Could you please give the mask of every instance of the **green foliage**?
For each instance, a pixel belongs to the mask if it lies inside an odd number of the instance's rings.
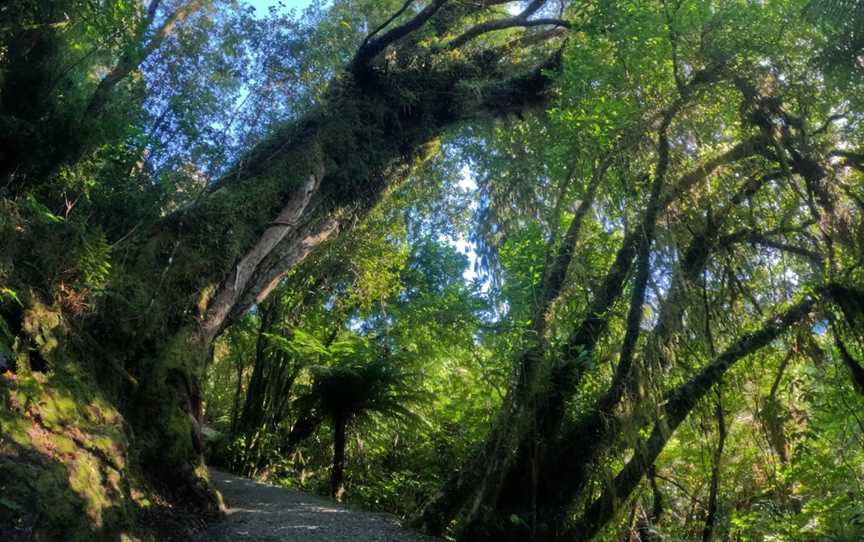
[[[822,46],[820,61],[827,66],[831,75],[842,81],[860,82],[864,69],[862,62],[862,53],[864,53],[864,38],[860,30],[864,21],[864,4],[856,0],[811,0],[805,5],[804,14],[808,19],[820,25],[826,33]]]
[[[487,382],[497,377],[477,344],[478,316],[487,307],[463,281],[466,259],[450,247],[424,236],[406,244],[404,228],[399,227],[395,236],[382,238],[367,252],[364,227],[355,232],[351,246],[359,263],[369,257],[372,268],[395,252],[400,261],[400,271],[372,305],[364,301],[371,287],[362,282],[379,280],[373,274],[333,273],[345,269],[325,263],[329,255],[314,264],[317,270],[329,272],[329,281],[344,281],[352,288],[346,292],[335,286],[336,296],[324,295],[304,307],[303,327],[296,325],[286,330],[263,332],[267,352],[284,354],[300,371],[290,390],[291,407],[285,419],[253,435],[238,435],[226,452],[233,462],[246,461],[255,456],[254,447],[279,447],[303,413],[320,412],[328,419],[349,419],[347,498],[364,506],[406,515],[416,510],[448,474],[451,467],[483,433],[483,426],[501,399]],[[326,432],[319,431],[302,442],[290,458],[278,455],[268,459],[273,478],[288,486],[324,491],[331,441]],[[208,393],[207,416],[227,420],[232,417],[226,394],[237,382],[231,379],[228,389],[214,382]],[[255,341],[231,339],[228,350],[217,356],[217,365],[252,354]],[[295,282],[289,277],[276,299],[289,299],[293,288],[307,288],[305,281]],[[260,333],[251,320],[228,332],[231,338],[235,333]]]
[[[672,391],[780,309],[831,282],[859,289],[864,285],[864,184],[861,2],[846,0],[607,0],[546,6],[540,15],[568,18],[567,40],[523,51],[520,26],[481,35],[464,48],[429,56],[471,25],[505,14],[516,2],[476,15],[476,2],[449,2],[431,22],[386,50],[367,79],[353,81],[344,69],[368,33],[405,4],[403,0],[316,1],[302,13],[255,14],[251,6],[231,1],[206,2],[178,22],[148,55],[152,34],[184,2],[162,2],[151,21],[142,2],[14,0],[0,8],[0,430],[0,465],[13,482],[0,481],[0,525],[41,521],[70,528],[44,536],[74,540],[113,536],[131,512],[128,473],[144,468],[163,483],[193,477],[199,451],[196,380],[203,378],[204,421],[224,435],[211,459],[294,487],[324,492],[338,423],[348,425],[348,498],[369,508],[410,516],[451,477],[458,464],[469,464],[516,411],[526,432],[507,454],[530,454],[531,472],[511,473],[496,502],[477,502],[502,516],[483,519],[516,537],[529,532],[541,540],[553,519],[565,527],[605,491],[650,437]],[[700,401],[666,445],[654,466],[666,511],[643,527],[664,540],[701,540],[713,472],[719,472],[714,540],[856,540],[864,537],[861,400],[833,340],[841,335],[854,359],[864,363],[860,316],[848,316],[851,299],[820,299],[810,320],[739,361],[724,374],[720,401],[730,426],[721,459],[714,399]],[[341,233],[297,264],[276,289],[216,339],[210,364],[197,327],[215,291],[239,277],[238,265],[300,183],[323,166],[327,177],[302,224],[338,217]],[[628,332],[638,334],[623,397],[600,414],[609,435],[577,494],[560,511],[538,510],[554,451],[573,448],[567,432],[606,404]],[[488,82],[516,75],[520,61],[561,45],[561,66],[544,115],[489,122],[469,106],[492,93]],[[628,264],[599,314],[588,314],[629,235],[641,235],[653,182],[665,174],[657,225],[647,248],[648,282],[644,304],[630,307],[636,264]],[[604,539],[621,539],[647,520],[655,489],[643,481],[632,495],[617,495]],[[550,269],[583,202],[588,202],[560,293],[538,318]],[[89,108],[107,74],[131,64],[97,114]],[[561,397],[563,406],[559,433],[541,433],[546,419],[532,415]],[[755,138],[749,154],[708,169],[712,160]],[[591,346],[570,343],[585,321],[600,331]],[[425,2],[413,2],[389,27],[408,21]],[[565,385],[551,376],[570,366],[579,370]],[[112,400],[137,430],[132,440]],[[629,332],[628,313],[644,315]]]
[[[45,356],[53,352],[53,371],[50,380],[42,373],[0,373],[0,400],[4,405],[0,412],[0,461],[4,474],[1,484],[6,497],[0,503],[0,520],[12,528],[6,532],[11,538],[29,536],[69,540],[113,540],[131,529],[134,505],[129,494],[130,489],[140,490],[135,482],[128,479],[126,470],[128,441],[124,431],[122,418],[89,378],[82,375],[78,367],[54,347],[49,353],[46,344],[41,344]],[[47,318],[44,314],[30,317]]]
[[[315,348],[321,361],[330,362],[326,365],[313,365],[308,368],[313,379],[309,394],[297,400],[303,402],[314,402],[327,416],[352,420],[361,418],[382,416],[406,423],[420,421],[407,407],[424,397],[411,385],[416,376],[398,365],[393,359],[387,359],[385,352],[378,351],[367,341],[359,337],[348,336],[337,340],[325,348],[319,342]]]

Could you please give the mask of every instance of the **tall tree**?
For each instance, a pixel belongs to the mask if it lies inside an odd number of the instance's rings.
[[[862,121],[855,23],[836,32],[812,20],[812,12],[837,3],[796,1],[601,1],[577,5],[559,1],[345,0],[311,9],[308,22],[256,19],[232,3],[98,3],[20,1],[0,9],[0,121],[4,125],[0,193],[0,366],[0,402],[0,464],[15,495],[61,488],[62,500],[34,499],[44,537],[62,538],[64,524],[118,524],[140,487],[138,474],[177,501],[212,510],[217,503],[201,460],[201,377],[221,364],[219,336],[242,318],[259,325],[256,359],[231,366],[230,407],[244,436],[263,436],[237,464],[259,473],[284,451],[327,450],[307,439],[323,424],[332,423],[334,493],[342,481],[351,415],[377,402],[358,392],[364,367],[310,371],[287,343],[309,326],[329,349],[343,330],[381,338],[395,358],[429,361],[440,412],[464,396],[440,367],[454,343],[459,371],[484,394],[485,413],[439,413],[429,468],[413,503],[439,479],[449,477],[418,515],[417,526],[471,540],[585,540],[598,536],[625,511],[636,511],[641,490],[670,496],[650,526],[689,538],[733,528],[752,535],[740,515],[761,499],[802,530],[811,517],[849,526],[854,509],[820,495],[815,506],[795,510],[805,487],[839,495],[856,484],[853,444],[863,426],[856,416],[862,349]],[[412,222],[422,211],[403,200],[444,142],[451,180],[429,206],[440,210],[465,172],[477,181],[475,248],[488,306],[452,280],[461,261],[437,246],[441,232]],[[692,418],[721,383],[728,417],[762,416],[772,428],[763,435],[731,423],[705,499],[701,487],[709,477],[694,464]],[[773,470],[736,468],[736,451],[753,466],[762,440]],[[414,249],[424,236],[434,241],[409,258],[400,240],[410,236]],[[747,480],[736,504],[723,487]],[[686,499],[690,525],[674,525]],[[316,387],[319,400],[291,401]],[[822,430],[834,440],[827,443],[808,436]],[[509,116],[523,120],[505,125],[488,121]],[[842,63],[825,59],[834,46]]]
[[[560,64],[559,45],[545,46],[561,34],[547,30],[571,26],[566,20],[543,15],[544,0],[533,0],[514,16],[500,10],[501,2],[472,4],[435,0],[419,5],[409,2],[363,37],[347,65],[334,74],[318,104],[298,120],[280,127],[248,153],[190,204],[127,239],[114,270],[120,279],[86,328],[102,343],[102,351],[122,351],[121,359],[112,360],[128,378],[115,387],[131,386],[126,413],[135,430],[139,457],[146,471],[197,499],[217,503],[201,478],[200,397],[199,380],[213,340],[235,319],[268,296],[283,275],[354,220],[365,215],[386,189],[399,183],[431,151],[437,138],[457,123],[523,113],[545,103],[554,71]],[[75,141],[61,145],[76,124],[70,121],[39,124],[61,154],[38,158],[36,171],[27,174],[27,184],[38,183],[59,165],[82,155]],[[97,87],[85,110],[103,111],[109,91],[155,48],[147,41],[134,43]],[[57,24],[62,12],[52,8],[34,24]],[[148,29],[154,15],[146,13],[141,24]],[[53,107],[50,101],[39,100],[35,107]],[[171,14],[165,23],[170,30],[175,20]],[[20,142],[24,135],[18,131],[11,138]],[[183,5],[178,18],[194,5]],[[4,91],[4,104],[14,105]],[[10,172],[18,167],[12,156]],[[74,14],[82,6],[69,5]]]

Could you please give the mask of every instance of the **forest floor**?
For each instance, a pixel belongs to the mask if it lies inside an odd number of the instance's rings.
[[[400,525],[398,519],[390,515],[353,510],[327,499],[257,482],[211,469],[211,478],[224,496],[226,507],[226,519],[210,524],[200,539],[211,542],[243,541],[270,542],[316,541],[327,542],[354,541],[363,542],[429,542],[437,540],[412,531]]]

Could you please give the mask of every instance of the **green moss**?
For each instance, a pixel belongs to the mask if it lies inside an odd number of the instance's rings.
[[[19,419],[10,416],[0,418],[0,427],[4,436],[19,445],[28,446],[31,444],[27,430],[28,424]]]
[[[22,536],[38,540],[91,541],[114,540],[132,523],[131,507],[122,470],[126,468],[125,452],[127,445],[120,415],[99,393],[93,384],[65,371],[49,376],[38,373],[0,378],[0,398],[5,404],[0,406],[0,494],[15,496],[16,507],[3,507],[0,511],[0,531],[19,532],[23,529]]]
[[[65,425],[75,424],[80,421],[79,407],[74,398],[70,395],[62,395],[56,392],[48,392],[45,398],[40,404],[39,410],[43,425],[50,429],[59,430]]]
[[[196,431],[195,423],[190,412],[190,387],[194,381],[196,373],[203,365],[208,351],[193,328],[174,335],[163,347],[159,356],[149,361],[136,398],[136,405],[129,410],[137,416],[132,421],[136,429],[136,446],[139,457],[150,473],[162,477],[178,490],[193,488],[196,492],[204,487],[202,495],[207,492],[205,482],[193,471],[201,462],[194,438]]]
[[[113,426],[119,424],[121,420],[118,411],[103,399],[97,396],[84,408],[84,415],[88,422],[95,424],[105,424]]]
[[[117,434],[110,436],[104,435],[96,436],[90,440],[90,446],[91,446],[106,456],[113,456],[118,459],[122,459],[122,449],[118,441]]]
[[[36,302],[24,314],[23,330],[30,337],[40,353],[47,360],[51,360],[66,334],[61,315],[57,310],[40,303]]]
[[[59,434],[51,434],[50,440],[53,447],[58,454],[74,454],[78,448],[75,442],[69,437]]]
[[[178,466],[183,470],[187,470],[183,466],[188,464],[197,457],[192,440],[193,427],[191,418],[179,409],[173,409],[166,421],[164,426],[165,436],[169,438],[168,446],[164,450],[164,461],[168,464]]]
[[[102,512],[111,506],[112,501],[109,495],[110,488],[105,486],[96,461],[91,455],[85,453],[78,456],[72,463],[69,475],[69,483],[70,487],[82,501],[87,515],[92,525],[98,529],[103,528],[103,519]]]

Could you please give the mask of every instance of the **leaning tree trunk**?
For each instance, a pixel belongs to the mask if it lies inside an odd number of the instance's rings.
[[[114,281],[95,312],[82,325],[82,335],[95,346],[85,358],[99,368],[110,367],[112,371],[93,371],[108,395],[117,400],[134,435],[131,457],[160,486],[173,490],[177,499],[212,510],[218,503],[201,460],[200,381],[215,337],[250,307],[264,300],[286,272],[365,213],[433,149],[438,137],[463,120],[520,114],[543,105],[561,54],[542,49],[570,23],[559,19],[534,17],[546,0],[532,0],[518,16],[502,16],[495,3],[430,0],[405,7],[366,37],[347,66],[333,80],[318,105],[301,119],[281,128],[241,158],[234,167],[188,207],[129,237],[112,255]],[[58,44],[45,33],[40,51],[10,47],[10,55],[23,51],[13,72],[27,79],[13,90],[28,100],[12,100],[12,77],[3,81],[2,116],[32,122],[44,141],[65,143],[66,153],[54,154],[13,145],[0,149],[0,180],[20,191],[31,190],[58,169],[103,142],[68,137],[86,134],[71,116],[25,110],[34,98],[40,104],[50,75],[44,71]],[[135,44],[106,75],[86,109],[93,123],[100,123],[113,90],[154,49],[186,10],[170,15],[149,39]],[[480,42],[492,32],[510,31],[506,46]],[[151,10],[142,26],[142,41],[154,14]]]
[[[437,0],[406,23],[364,43],[346,73],[334,80],[320,105],[296,123],[281,128],[246,155],[192,206],[177,212],[129,244],[119,276],[127,277],[94,321],[94,330],[109,351],[126,352],[125,366],[140,384],[124,393],[129,396],[126,411],[134,429],[144,469],[177,489],[183,498],[212,503],[201,459],[199,380],[214,338],[251,306],[264,300],[284,274],[352,221],[363,216],[389,188],[407,176],[447,128],[467,119],[498,117],[543,105],[550,82],[550,71],[559,64],[559,54],[527,68],[506,61],[512,49],[484,51],[444,57],[438,56],[444,49],[409,49],[379,62],[382,51],[399,40],[403,42],[446,3]]]

